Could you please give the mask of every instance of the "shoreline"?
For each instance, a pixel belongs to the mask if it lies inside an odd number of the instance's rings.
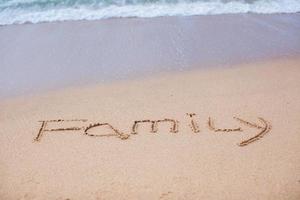
[[[60,88],[99,84],[103,84],[120,80],[126,80],[138,77],[150,77],[162,73],[188,71],[196,69],[229,67],[235,65],[259,62],[288,57],[300,57],[300,38],[298,34],[300,30],[300,13],[294,14],[237,14],[200,16],[115,19],[88,21],[74,21],[38,24],[14,25],[0,27],[0,52],[3,57],[1,67],[4,71],[0,75],[0,98],[4,99],[15,96],[20,96],[28,94],[37,94],[45,90],[54,90]],[[28,76],[32,77],[29,81]]]
[[[1,25],[0,23],[0,28],[3,27],[12,26],[33,25],[48,24],[52,24],[69,23],[67,22],[74,23],[96,22],[98,21],[119,20],[125,20],[136,19],[149,20],[153,19],[155,20],[161,18],[183,18],[204,17],[225,16],[246,15],[258,16],[283,15],[300,15],[300,10],[299,12],[289,13],[290,12],[276,13],[257,13],[253,12],[241,13],[230,13],[210,14],[189,15],[183,15],[167,16],[169,15],[164,16],[144,17],[128,16],[130,17],[113,17],[98,19],[81,19],[54,21],[43,21],[35,23],[31,22],[9,24]]]

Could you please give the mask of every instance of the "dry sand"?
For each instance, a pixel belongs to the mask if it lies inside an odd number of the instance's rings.
[[[300,59],[281,59],[272,61],[241,65],[226,69],[195,70],[188,72],[162,74],[156,77],[131,81],[123,81],[112,84],[69,88],[29,97],[22,97],[2,101],[0,105],[0,142],[0,199],[61,199],[184,199],[249,199],[296,200],[300,198],[300,102]],[[158,120],[167,118],[178,120],[178,132],[170,132],[170,125],[166,123],[158,124],[158,132],[151,133],[150,125],[139,125],[136,135],[131,133],[134,120]],[[48,122],[38,142],[34,140],[39,133],[43,120],[59,120],[87,119],[87,121],[75,121]],[[130,137],[121,139],[108,125],[98,126],[85,131],[88,126],[97,123],[109,123],[123,135]],[[242,147],[238,144],[264,131],[265,125],[267,130],[261,138]],[[49,129],[76,127],[81,130],[57,131],[44,131]],[[234,116],[250,122],[251,124],[240,123]],[[213,121],[215,130],[208,126],[209,117]],[[94,137],[90,134],[99,135],[113,134],[113,136]],[[185,113],[195,113],[192,124],[190,117]],[[221,130],[215,129],[237,129],[241,131]],[[254,128],[253,123],[259,126]],[[265,120],[266,124],[259,117]]]

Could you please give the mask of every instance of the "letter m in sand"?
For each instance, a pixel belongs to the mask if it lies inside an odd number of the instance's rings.
[[[135,121],[132,127],[132,134],[137,134],[138,129],[139,125],[139,124],[144,123],[150,123],[151,125],[151,131],[152,133],[156,133],[158,130],[158,124],[161,123],[170,123],[171,127],[170,128],[170,132],[173,133],[177,133],[178,131],[178,121],[171,119],[163,119],[161,120],[141,120]]]

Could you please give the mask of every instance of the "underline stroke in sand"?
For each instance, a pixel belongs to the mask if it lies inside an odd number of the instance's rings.
[[[175,134],[179,132],[179,121],[175,120],[176,119],[164,118],[166,119],[154,120],[147,119],[143,120],[138,120],[134,121],[130,134],[125,133],[116,128],[109,123],[90,123],[86,126],[81,127],[71,126],[73,127],[53,128],[48,128],[51,124],[55,123],[62,124],[65,122],[69,122],[84,123],[89,121],[86,119],[68,119],[44,120],[38,121],[42,124],[34,141],[40,141],[45,132],[55,132],[64,131],[62,132],[71,131],[82,131],[84,135],[92,137],[114,137],[119,138],[123,140],[127,140],[132,136],[138,134],[138,127],[142,124],[149,124],[151,129],[150,130],[151,133],[157,133],[158,129],[158,125],[161,123],[170,123],[170,133]],[[262,117],[258,117],[259,124],[247,121],[238,117],[233,117],[239,124],[248,127],[252,128],[257,129],[258,132],[253,136],[238,143],[240,147],[246,146],[264,137],[271,129],[271,124]],[[220,128],[215,126],[214,121],[211,117],[208,117],[207,126],[210,131],[215,132],[222,132],[226,133],[237,132],[243,132],[243,127],[227,128]],[[198,124],[195,119],[196,113],[187,113],[187,117],[190,119],[189,126],[193,133],[199,133],[200,129]],[[107,134],[99,134],[91,133],[91,130],[96,128],[100,128],[104,127],[109,129],[113,133]]]

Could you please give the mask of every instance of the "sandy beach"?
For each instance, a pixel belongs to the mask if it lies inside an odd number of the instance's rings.
[[[53,199],[62,200],[93,199],[215,199],[298,200],[300,196],[300,100],[300,59],[299,14],[277,15],[263,15],[242,14],[238,17],[232,15],[181,17],[167,17],[148,19],[114,19],[108,20],[16,25],[0,27],[0,38],[1,72],[0,128],[0,199]]]

